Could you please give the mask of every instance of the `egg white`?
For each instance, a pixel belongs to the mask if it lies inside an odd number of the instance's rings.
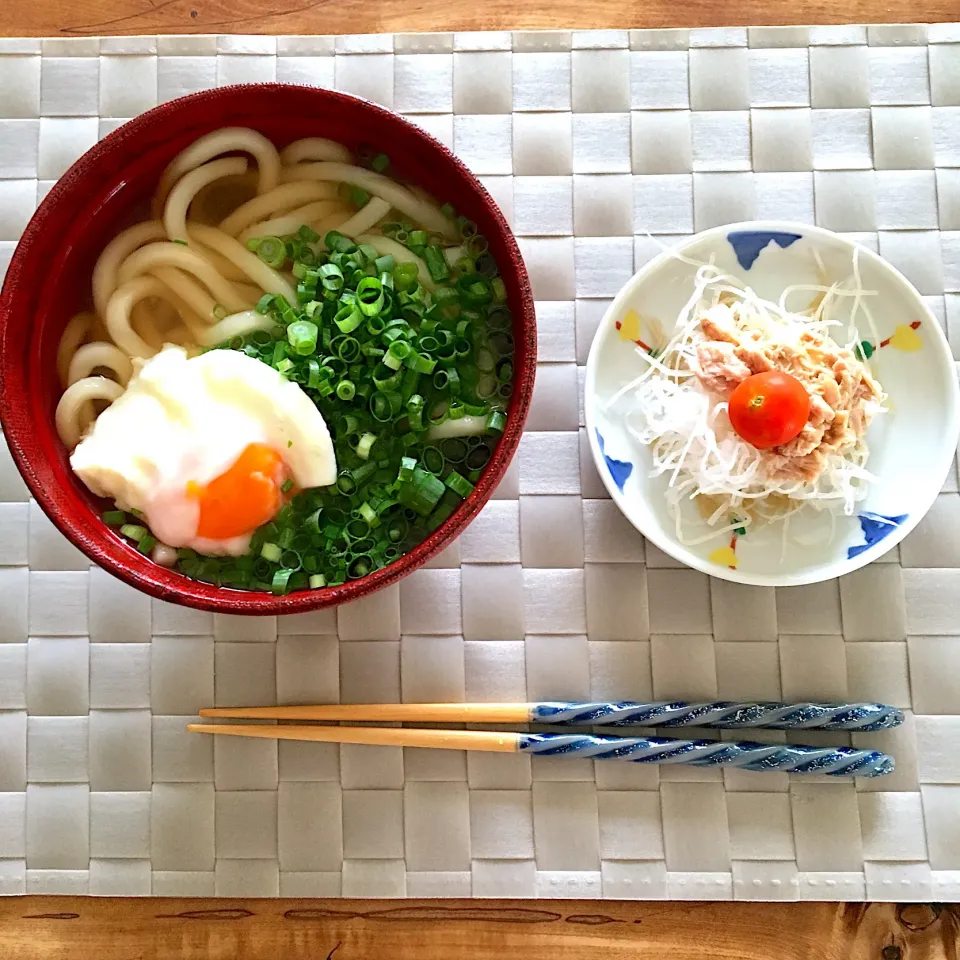
[[[281,455],[295,484],[302,489],[331,485],[337,476],[335,455],[327,426],[319,410],[299,386],[268,365],[235,350],[213,350],[191,359],[181,347],[169,346],[142,364],[121,396],[97,418],[89,435],[76,447],[70,459],[73,470],[96,495],[113,499],[122,510],[141,510],[155,538],[173,547],[190,547],[205,555],[241,555],[249,550],[250,535],[217,541],[198,537],[199,503],[185,494],[188,481],[204,486],[227,470],[250,443],[266,444]]]

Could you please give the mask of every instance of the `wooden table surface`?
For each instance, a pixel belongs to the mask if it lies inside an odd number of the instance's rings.
[[[501,901],[193,900],[0,897],[0,959],[5,960],[327,960],[499,960],[592,960],[601,954],[608,960],[954,960],[960,956],[960,907],[878,904]],[[940,22],[960,19],[960,0],[738,0],[687,0],[485,0],[481,3],[445,0],[0,0],[0,36],[66,36],[168,33],[353,33],[360,32],[599,28],[635,28],[869,22]]]
[[[26,36],[180,33],[309,33],[336,34],[361,32],[483,30],[550,28],[644,28],[741,25],[951,21],[960,18],[959,0],[767,0],[685,0],[487,0],[477,3],[464,0],[257,0],[1,0],[0,35]]]
[[[763,960],[956,960],[960,946],[960,908],[922,905],[795,903],[709,903],[546,901],[367,901],[269,900],[221,901],[215,906],[198,900],[31,897],[0,900],[0,956],[5,960],[334,960],[549,960]]]

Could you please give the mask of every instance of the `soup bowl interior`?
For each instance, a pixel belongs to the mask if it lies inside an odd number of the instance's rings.
[[[716,577],[750,584],[799,585],[842,575],[875,560],[899,542],[918,523],[935,499],[955,458],[960,421],[960,396],[951,351],[939,324],[913,286],[884,259],[826,230],[796,223],[762,222],[715,227],[678,246],[686,261],[666,251],[638,272],[619,294],[601,322],[588,358],[585,392],[585,419],[594,458],[607,489],[626,517],[660,549],[684,563]],[[698,263],[714,262],[721,270],[775,303],[792,284],[808,287],[791,293],[787,308],[800,312],[817,296],[816,287],[852,278],[855,248],[864,297],[874,320],[873,329],[859,311],[856,328],[874,374],[888,394],[887,410],[873,419],[866,436],[870,451],[867,468],[876,478],[850,516],[806,508],[783,522],[737,529],[710,536],[696,503],[689,499],[681,504],[684,536],[682,541],[665,496],[672,470],[654,477],[652,452],[629,432],[630,394],[611,404],[615,395],[648,367],[638,355],[637,341],[655,348],[671,337],[678,315],[693,292]],[[843,346],[854,335],[849,325],[854,297],[839,299],[827,318],[839,321],[832,337]]]
[[[332,91],[278,84],[236,86],[192,95],[156,108],[119,128],[86,153],[50,191],[28,226],[12,258],[0,296],[0,419],[15,461],[35,499],[60,530],[92,560],[130,584],[158,598],[208,610],[246,614],[301,612],[348,601],[395,582],[437,553],[469,523],[490,496],[516,450],[532,392],[536,355],[536,332],[530,284],[515,241],[500,211],[477,179],[444,146],[417,127],[375,104]],[[446,522],[419,545],[383,569],[346,584],[275,597],[266,593],[228,589],[196,581],[154,564],[101,521],[106,502],[94,497],[72,472],[54,425],[54,412],[61,391],[55,368],[59,337],[71,316],[90,305],[90,275],[100,251],[120,230],[149,216],[149,202],[163,169],[183,149],[203,134],[231,125],[254,128],[280,146],[311,135],[336,140],[354,151],[363,144],[390,155],[392,175],[427,189],[436,198],[476,222],[500,268],[512,314],[515,346],[514,391],[509,403],[507,427],[475,489]]]

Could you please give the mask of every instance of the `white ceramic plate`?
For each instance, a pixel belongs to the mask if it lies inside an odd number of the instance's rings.
[[[911,284],[891,265],[861,246],[859,264],[863,289],[879,292],[869,300],[879,336],[879,345],[861,321],[858,334],[874,348],[871,368],[890,397],[890,410],[873,421],[867,435],[870,451],[867,469],[878,477],[854,516],[834,518],[809,508],[792,516],[785,546],[781,524],[749,529],[745,536],[718,535],[705,543],[685,546],[679,542],[665,501],[666,476],[651,478],[651,453],[624,428],[623,401],[606,410],[606,401],[644,370],[636,342],[670,338],[677,316],[692,292],[696,269],[665,252],[639,271],[623,288],[606,313],[594,339],[588,359],[585,392],[586,429],[597,468],[612,498],[633,525],[665,553],[713,576],[748,584],[801,585],[839,576],[877,559],[912,531],[936,498],[956,453],[960,419],[960,391],[950,349],[939,324]],[[776,301],[789,284],[822,284],[813,251],[820,255],[831,283],[851,276],[855,244],[829,231],[803,224],[765,221],[735,224],[706,231],[675,248],[696,261],[713,262],[765,298]],[[799,309],[803,300],[790,300],[791,309]],[[689,504],[691,521],[697,517],[696,506]]]

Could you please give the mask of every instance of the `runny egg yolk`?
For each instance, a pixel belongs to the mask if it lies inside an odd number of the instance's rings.
[[[261,443],[248,444],[237,460],[224,472],[205,485],[190,481],[186,485],[187,496],[198,501],[200,509],[197,536],[214,540],[224,540],[249,534],[272,519],[281,507],[284,498],[282,488],[288,475],[283,459],[273,448]]]

